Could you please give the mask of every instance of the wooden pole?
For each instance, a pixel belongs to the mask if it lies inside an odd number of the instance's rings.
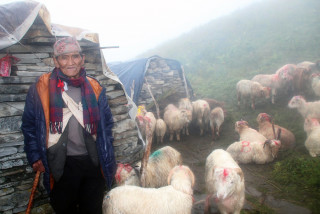
[[[146,122],[146,148],[142,159],[140,172],[141,176],[141,183],[142,187],[145,187],[146,185],[145,177],[146,171],[146,169],[148,162],[150,154],[152,142],[151,124],[149,121],[147,124]]]
[[[151,97],[152,97],[154,103],[156,107],[157,117],[159,120],[160,118],[160,112],[158,104],[155,99],[150,88],[150,85],[148,83],[146,78],[144,78],[149,92]]]
[[[187,98],[190,99],[190,97],[188,89],[186,80],[183,66],[181,65],[182,74],[185,88]]]
[[[31,210],[32,206],[32,204],[35,192],[36,189],[39,181],[40,173],[42,172],[38,171],[37,170],[35,177],[32,189],[31,194],[29,198],[28,206],[27,207],[26,214],[29,214]]]

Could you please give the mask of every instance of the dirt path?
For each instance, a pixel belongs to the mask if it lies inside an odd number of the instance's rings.
[[[181,152],[183,158],[184,164],[189,166],[193,171],[196,177],[196,181],[194,189],[194,197],[195,203],[192,214],[203,214],[204,206],[204,201],[206,197],[205,182],[204,178],[206,157],[215,149],[220,149],[218,148],[226,149],[229,144],[237,140],[238,137],[233,130],[223,130],[223,131],[219,140],[213,143],[210,134],[200,137],[197,130],[191,129],[189,136],[182,136],[181,142],[174,141],[160,145],[155,143],[153,146],[153,151],[166,145],[169,145]],[[242,212],[247,213],[275,213],[306,214],[311,213],[308,209],[298,206],[290,202],[279,199],[275,199],[272,194],[282,190],[277,185],[268,180],[269,173],[271,172],[272,168],[271,164],[260,165],[252,164],[247,164],[245,165],[240,165],[244,173],[246,190],[246,202]],[[215,207],[211,207],[211,213],[219,213]],[[254,203],[248,200],[249,197],[258,203]],[[263,209],[260,207],[264,207],[268,207]]]

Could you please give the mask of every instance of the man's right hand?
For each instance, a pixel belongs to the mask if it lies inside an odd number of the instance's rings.
[[[44,172],[45,170],[45,169],[41,160],[37,160],[39,161],[34,162],[32,166],[33,169],[36,173],[37,171]]]

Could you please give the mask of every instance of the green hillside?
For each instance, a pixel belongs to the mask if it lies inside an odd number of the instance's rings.
[[[212,97],[221,100],[230,101],[230,99],[235,99],[235,83],[241,79],[251,79],[256,73],[273,73],[283,65],[291,63],[295,64],[304,61],[315,61],[320,59],[320,18],[319,14],[320,4],[320,0],[262,0],[244,9],[235,12],[230,15],[214,20],[174,40],[170,41],[159,47],[144,54],[143,56],[159,55],[163,57],[178,59],[184,66],[186,74],[192,85],[197,95],[201,96]]]
[[[224,136],[232,136],[234,132],[234,122],[241,119],[248,121],[250,126],[257,129],[256,117],[260,112],[265,112],[273,116],[276,124],[285,127],[293,132],[296,138],[296,147],[292,150],[280,153],[276,161],[272,162],[273,174],[269,179],[282,186],[282,191],[275,193],[276,197],[283,198],[309,208],[314,213],[318,213],[320,209],[320,194],[318,190],[320,186],[320,159],[311,157],[305,147],[306,134],[303,129],[303,117],[294,109],[288,109],[287,104],[290,96],[278,98],[275,105],[267,102],[259,103],[255,111],[248,108],[237,108],[235,84],[242,79],[250,79],[258,73],[273,73],[279,68],[286,64],[295,64],[305,61],[315,62],[320,59],[320,0],[261,0],[246,8],[235,12],[227,16],[214,20],[156,48],[145,53],[141,57],[149,57],[153,55],[179,60],[184,67],[186,75],[191,83],[197,98],[205,97],[225,101],[226,119],[222,127]],[[226,137],[218,140],[215,144],[225,149],[234,140]]]

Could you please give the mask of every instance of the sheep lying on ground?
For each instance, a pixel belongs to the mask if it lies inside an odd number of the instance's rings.
[[[235,142],[228,146],[227,150],[226,151],[230,153],[234,160],[240,163],[246,164],[249,163],[264,164],[270,162],[272,162],[276,157],[281,146],[281,141],[277,140],[266,140],[265,142],[253,141],[241,141]],[[278,135],[277,139],[281,138],[280,137],[281,129],[278,130]]]
[[[192,115],[193,109],[192,104],[190,100],[191,99],[186,98],[182,98],[179,100],[178,107],[181,110],[185,110],[187,113],[189,122],[185,124],[184,128],[183,129],[183,134],[189,135],[189,126],[192,120]]]
[[[275,134],[273,130],[271,120],[272,120],[271,116],[265,113],[260,113],[257,117],[256,119],[259,125],[259,133],[260,133],[266,137],[268,139],[273,139],[275,138]],[[281,135],[280,139],[281,143],[281,149],[285,149],[283,150],[289,149],[294,147],[295,143],[295,137],[293,133],[287,129],[277,125],[274,125],[274,129],[276,130],[281,129]]]
[[[216,149],[208,156],[206,160],[205,175],[206,188],[209,195],[205,208],[206,212],[209,206],[208,202],[210,197],[213,197],[215,200],[219,209],[220,213],[230,213],[239,214],[244,204],[245,192],[244,176],[242,171],[238,164],[235,162],[229,153],[221,149]]]
[[[262,142],[264,142],[268,139],[256,130],[252,128],[250,128],[248,122],[246,121],[240,120],[242,121],[237,121],[235,124],[235,130],[239,135],[240,136],[239,140],[242,141],[248,141],[253,142],[255,141],[264,143]]]
[[[145,179],[146,181],[145,183],[147,187],[152,187],[156,188],[167,185],[167,178],[171,169],[176,166],[182,164],[182,157],[180,152],[169,146],[164,147],[159,149],[154,152],[150,155],[146,169],[146,175]],[[132,170],[132,167],[125,165],[125,168],[123,169],[122,165],[118,165],[118,166],[115,178],[116,178],[116,182],[118,186],[123,185],[131,185],[140,186],[140,178],[139,174],[140,168],[140,163],[138,163],[137,170]]]
[[[165,108],[164,113],[164,120],[167,126],[170,136],[170,141],[174,140],[173,139],[174,134],[176,135],[177,141],[180,141],[180,133],[184,126],[188,123],[189,123],[188,116],[187,112],[185,110],[181,110],[172,104],[170,104]]]
[[[155,133],[157,139],[157,143],[163,143],[163,139],[165,135],[167,128],[167,127],[163,119],[160,118],[156,120]]]
[[[307,134],[307,138],[305,142],[305,145],[309,153],[312,157],[317,157],[315,156],[320,155],[320,125],[318,120],[316,119],[310,118],[306,118],[304,124],[304,130],[305,130]]]
[[[248,80],[241,80],[236,84],[237,96],[238,102],[238,106],[242,105],[241,104],[241,100],[248,99],[248,98],[251,99],[251,108],[254,109],[255,109],[255,100],[258,98],[269,99],[270,97],[270,88],[262,86],[259,82]],[[244,106],[246,103],[245,101]]]
[[[224,112],[222,108],[220,107],[215,107],[210,113],[210,118],[209,116],[210,122],[210,127],[212,131],[212,136],[213,140],[216,140],[220,135],[220,128],[222,124],[224,121]]]
[[[295,96],[289,101],[288,106],[290,108],[296,108],[301,115],[302,115],[304,119],[307,118],[307,117],[320,119],[320,101],[308,102],[301,96]]]
[[[129,185],[117,187],[108,192],[104,198],[103,203],[103,214],[121,214],[119,213],[128,214],[167,214],[171,213],[178,214],[191,214],[193,199],[193,187],[195,179],[193,172],[191,171],[189,167],[183,165],[174,167],[169,174],[168,179],[168,186],[162,187],[157,189],[153,188],[145,188],[134,186],[129,186]]]
[[[200,99],[193,102],[192,101],[193,111],[193,120],[195,120],[197,126],[199,127],[200,131],[200,135],[201,137],[208,128],[209,126],[209,124],[210,106],[209,106],[208,102],[205,101]]]

